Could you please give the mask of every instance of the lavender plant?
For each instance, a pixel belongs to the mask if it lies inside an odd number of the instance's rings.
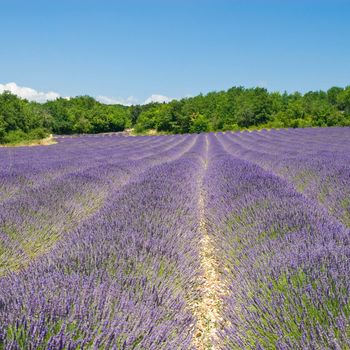
[[[50,252],[32,261],[24,270],[8,274],[0,280],[0,339],[5,349],[33,348],[38,349],[73,349],[88,348],[111,349],[190,349],[194,319],[187,305],[197,296],[193,292],[199,268],[197,227],[198,223],[196,203],[198,194],[196,178],[203,166],[200,157],[203,139],[191,138],[192,147],[180,145],[175,156],[166,151],[166,163],[152,166],[121,187],[115,188],[106,201],[93,216],[79,224],[73,231],[67,234],[64,240],[59,240]],[[162,157],[161,153],[156,159],[157,164]]]
[[[60,137],[56,146],[0,149],[0,349],[203,349],[208,343],[219,349],[350,349],[350,285],[348,277],[350,256],[350,135],[348,127],[323,129],[274,130],[270,131],[146,137],[102,136]],[[208,276],[203,269],[209,265],[215,280],[220,279],[224,290],[211,293],[209,283],[201,285]],[[204,344],[196,324],[205,325],[205,302],[216,311],[208,310],[209,333],[203,339],[213,338]]]
[[[349,231],[332,217],[323,207],[298,192],[285,180],[249,161],[240,159],[227,153],[219,141],[212,136],[211,145],[211,156],[206,180],[208,191],[207,208],[210,231],[222,255],[224,279],[229,291],[225,299],[224,315],[226,320],[219,346],[223,349],[343,349],[350,347],[348,321],[350,313],[349,302],[349,280],[347,276],[348,262],[350,257],[349,240]]]

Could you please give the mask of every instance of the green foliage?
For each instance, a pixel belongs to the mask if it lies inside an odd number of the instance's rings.
[[[325,92],[321,91],[309,92],[303,95],[297,92],[291,94],[275,92],[269,93],[265,88],[254,88],[246,89],[242,87],[234,87],[226,91],[213,92],[206,94],[171,102],[167,104],[152,104],[138,107],[139,116],[136,120],[135,132],[144,132],[150,129],[175,133],[186,133],[191,132],[240,130],[244,129],[317,127],[336,126],[350,126],[350,87],[344,88],[334,87]]]
[[[3,138],[3,142],[6,143],[14,144],[23,141],[37,140],[42,139],[48,136],[48,132],[44,129],[40,128],[36,128],[26,133],[20,129],[14,130],[9,131]]]
[[[23,100],[8,92],[0,93],[0,143],[13,143],[25,140],[36,139],[46,137],[48,134],[48,127],[50,123],[50,116],[47,115],[40,105]]]
[[[209,131],[209,121],[201,114],[195,114],[193,117],[193,121],[190,130],[193,133],[198,133],[205,132]]]
[[[64,134],[81,133],[90,133],[122,131],[126,128],[131,126],[130,113],[128,107],[117,105],[105,105],[88,96],[84,96],[68,99],[60,98],[56,100],[41,104],[21,99],[9,92],[5,92],[0,95],[0,143],[15,143],[23,141],[38,139],[45,137],[50,133]]]
[[[154,129],[156,124],[156,116],[157,110],[152,108],[149,109],[144,111],[140,114],[140,115],[135,126],[135,130],[138,132],[141,132],[148,129]]]
[[[86,133],[93,133],[119,131],[123,130],[131,125],[130,118],[130,112],[127,107],[119,105],[105,105],[88,96],[80,96],[75,98],[67,99],[60,98],[54,101],[48,102],[42,106],[53,118],[52,131],[59,134]]]
[[[168,103],[152,103],[145,105],[137,105],[128,107],[120,105],[105,105],[88,96],[81,96],[69,99],[61,98],[41,104],[27,101],[7,92],[0,94],[0,143],[13,143],[25,140],[36,139],[42,134],[44,138],[48,133],[65,134],[111,132],[120,131],[133,126],[136,133],[145,133],[149,130],[155,130],[160,133],[197,133],[211,131],[236,131],[244,129],[317,127],[336,126],[350,126],[350,86],[345,88],[333,87],[326,91],[312,91],[303,95],[297,92],[291,94],[275,92],[269,93],[265,88],[253,88],[233,87],[226,91],[212,92],[207,94],[179,100],[174,100]]]

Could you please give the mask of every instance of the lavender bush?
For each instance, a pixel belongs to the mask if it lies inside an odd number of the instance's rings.
[[[350,131],[346,128],[326,129],[278,130],[254,132],[146,137],[92,136],[59,138],[57,145],[26,148],[2,148],[0,154],[0,349],[204,349],[197,335],[197,307],[205,308],[201,285],[203,278],[203,226],[210,238],[212,260],[225,288],[216,306],[222,316],[216,324],[212,341],[217,349],[350,349],[350,284],[348,279],[350,255]]]
[[[348,275],[350,252],[350,242],[349,231],[328,212],[326,208],[297,191],[294,186],[274,173],[259,166],[259,162],[265,164],[263,159],[254,158],[247,146],[239,148],[229,144],[224,136],[212,137],[211,156],[206,180],[209,191],[207,200],[208,222],[214,240],[222,253],[223,269],[223,277],[229,289],[224,312],[226,322],[221,333],[220,348],[227,349],[344,349],[350,347],[349,330],[350,301],[349,296],[350,285]],[[242,137],[234,135],[232,139]],[[238,158],[237,153],[245,159]]]

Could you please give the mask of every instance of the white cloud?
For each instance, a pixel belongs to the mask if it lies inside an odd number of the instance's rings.
[[[139,103],[138,102],[137,100],[134,96],[130,96],[126,98],[117,97],[117,98],[106,96],[100,95],[95,98],[100,102],[106,104],[119,104],[127,106],[128,106]]]
[[[48,100],[53,100],[61,96],[58,93],[54,92],[40,92],[34,89],[27,87],[18,86],[16,83],[12,82],[10,83],[4,84],[0,84],[0,93],[4,92],[5,91],[9,91],[14,94],[22,98],[24,98],[30,101],[42,102],[46,102]]]
[[[3,84],[0,83],[0,93],[5,91],[9,91],[14,94],[22,98],[24,98],[30,101],[34,101],[42,103],[51,100],[61,97],[58,93],[50,91],[51,92],[41,92],[31,88],[27,87],[19,86],[14,82]],[[119,104],[127,106],[139,104],[140,102],[134,96],[130,96],[126,98],[120,97],[114,97],[99,95],[95,98],[100,102],[106,104]],[[146,104],[154,102],[161,103],[166,102],[170,102],[173,98],[158,94],[153,94],[145,100],[142,104]],[[71,99],[67,95],[66,99]]]
[[[169,102],[174,99],[163,95],[158,94],[154,94],[150,96],[150,97],[145,100],[144,104],[146,104],[154,102],[162,103],[165,102]]]

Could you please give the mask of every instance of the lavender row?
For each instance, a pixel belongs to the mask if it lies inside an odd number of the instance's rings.
[[[203,149],[203,138],[198,138],[194,146],[178,160],[155,166],[113,194],[98,212],[58,243],[51,252],[30,264],[26,270],[0,278],[0,341],[5,349],[91,349],[190,349],[194,320],[189,306],[197,296],[192,292],[198,289],[196,283],[199,270],[198,247],[198,176],[204,167],[200,156]]]
[[[27,188],[18,195],[0,203],[0,271],[1,275],[12,269],[18,269],[32,259],[50,250],[55,243],[67,232],[96,211],[113,191],[126,184],[134,177],[155,165],[178,157],[192,145],[194,140],[189,138],[179,139],[172,148],[159,151],[158,155],[137,160],[113,160],[114,154],[114,148],[105,150],[104,166],[94,159],[90,159],[90,168],[77,166],[76,170],[52,180],[43,175],[34,188]],[[133,154],[132,149],[128,154]]]
[[[302,192],[308,197],[320,203],[338,220],[350,228],[350,128],[332,128],[330,129],[313,129],[255,132],[248,135],[246,133],[238,134],[224,135],[220,138],[230,152],[239,157],[252,161],[281,176],[293,184],[298,191]]]
[[[225,349],[341,349],[350,347],[349,327],[350,305],[350,284],[349,279],[350,239],[349,232],[316,203],[299,193],[283,179],[251,162],[234,157],[226,152],[217,138],[211,136],[209,153],[210,160],[205,182],[207,190],[206,209],[208,230],[220,253],[222,276],[228,289],[224,302],[222,331],[218,348]]]
[[[40,185],[43,180],[47,181],[72,172],[89,168],[95,165],[105,165],[111,162],[130,160],[134,157],[141,159],[147,156],[154,155],[172,147],[184,139],[180,137],[167,139],[161,138],[144,140],[144,138],[133,138],[133,142],[129,139],[122,138],[113,139],[99,138],[97,142],[93,143],[89,139],[83,138],[70,140],[68,139],[63,139],[56,145],[48,147],[26,147],[0,149],[0,201],[10,198],[19,193]]]

